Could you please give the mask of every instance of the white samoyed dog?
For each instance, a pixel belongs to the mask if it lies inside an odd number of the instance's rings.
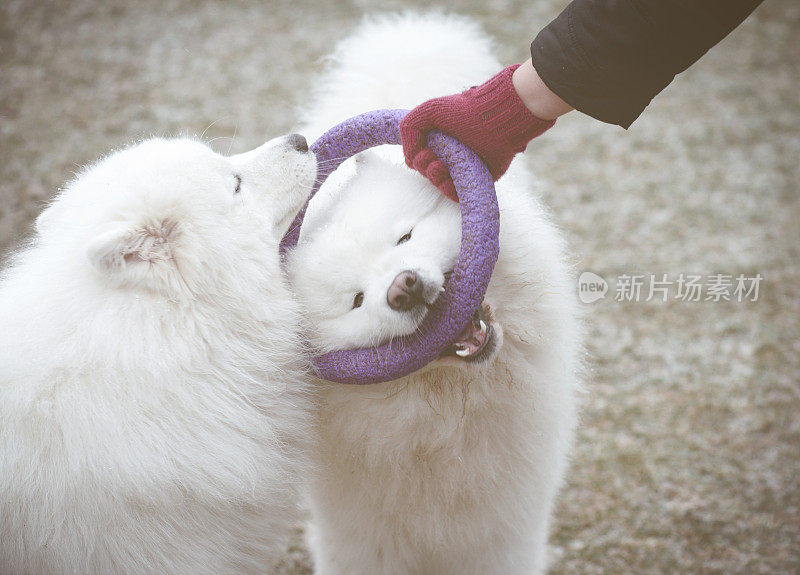
[[[532,177],[519,159],[497,185],[501,216],[500,255],[481,310],[445,355],[422,371],[389,383],[360,386],[317,382],[320,403],[313,457],[316,468],[310,490],[313,521],[308,540],[319,575],[436,574],[526,574],[543,572],[551,510],[565,472],[577,418],[575,399],[581,368],[581,326],[564,242],[534,195]],[[440,292],[457,258],[460,244],[460,209],[422,177],[404,166],[400,146],[382,146],[345,163],[325,184],[310,206],[299,243],[288,259],[289,277],[312,323],[310,339],[320,351],[373,345],[414,331]],[[410,108],[430,97],[453,93],[482,82],[503,68],[492,55],[490,42],[473,22],[454,17],[405,15],[371,19],[335,50],[331,67],[305,113],[308,134],[315,136],[348,117],[376,108]]]
[[[310,404],[298,330],[298,308],[282,275],[277,246],[279,239],[312,187],[317,165],[302,136],[293,135],[272,140],[249,153],[223,158],[198,141],[153,139],[112,154],[79,175],[39,217],[31,245],[12,258],[0,281],[0,573],[263,573],[296,516],[296,485],[307,467],[301,454]]]

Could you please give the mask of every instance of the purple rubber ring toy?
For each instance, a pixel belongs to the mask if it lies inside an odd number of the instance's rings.
[[[457,337],[467,325],[482,302],[499,253],[499,212],[493,179],[478,155],[456,139],[433,131],[428,137],[428,145],[447,167],[453,179],[460,204],[462,233],[460,253],[445,292],[437,299],[415,333],[377,347],[335,351],[318,356],[313,359],[319,377],[333,382],[355,384],[379,383],[394,380],[414,372],[437,358]],[[310,200],[330,174],[348,158],[371,147],[384,144],[401,144],[399,124],[408,110],[377,110],[348,119],[322,135],[311,147],[317,158],[318,166],[317,181],[309,196]],[[308,200],[290,226],[280,245],[281,255],[296,245],[307,206]]]

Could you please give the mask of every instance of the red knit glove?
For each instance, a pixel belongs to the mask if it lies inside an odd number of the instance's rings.
[[[556,120],[541,120],[529,111],[521,101],[512,83],[512,76],[519,63],[506,68],[483,84],[469,89],[462,93],[428,100],[410,111],[400,123],[400,131],[406,164],[424,175],[446,195],[452,199],[458,201],[452,180],[445,166],[426,145],[426,134],[432,130],[439,130],[458,139],[480,155],[495,180],[501,177],[508,168],[514,156],[525,149],[529,141],[543,133],[554,124]]]

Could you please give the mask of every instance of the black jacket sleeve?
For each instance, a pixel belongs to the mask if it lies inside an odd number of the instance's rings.
[[[533,65],[546,85],[572,107],[597,119],[627,128],[642,112],[652,99],[672,81],[675,75],[685,70],[736,27],[760,4],[761,0],[574,0],[559,16],[538,34],[531,46]]]

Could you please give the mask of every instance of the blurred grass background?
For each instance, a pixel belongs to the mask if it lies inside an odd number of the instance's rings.
[[[530,145],[526,158],[541,179],[544,197],[571,242],[579,270],[590,270],[611,281],[620,274],[762,274],[758,302],[616,302],[611,294],[589,307],[591,374],[574,462],[557,511],[553,532],[553,574],[693,573],[800,574],[800,44],[800,5],[794,0],[767,0],[751,18],[661,94],[628,132],[573,113],[561,119],[556,128]],[[325,55],[366,13],[437,6],[475,17],[495,39],[503,62],[525,60],[530,39],[567,4],[563,0],[434,2],[365,0],[242,2],[175,0],[46,1],[4,0],[0,9],[0,248],[4,253],[24,238],[41,206],[76,171],[109,150],[152,135],[200,135],[220,152],[242,152],[299,124],[296,110],[322,68]],[[286,558],[285,574],[309,573],[308,559],[299,537]]]

